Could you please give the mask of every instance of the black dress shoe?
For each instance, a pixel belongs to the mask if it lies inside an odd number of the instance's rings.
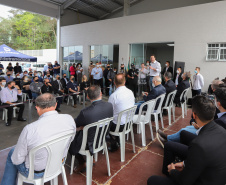
[[[4,125],[9,126],[11,125],[11,123],[7,123]]]
[[[61,110],[60,109],[56,109],[57,112],[61,112]]]
[[[26,119],[22,118],[18,118],[17,121],[26,121]]]
[[[118,150],[119,147],[115,146],[114,147],[110,146],[109,148],[108,146],[108,150],[111,152],[114,152]]]

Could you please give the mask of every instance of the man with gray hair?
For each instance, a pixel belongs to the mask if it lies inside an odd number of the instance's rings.
[[[102,101],[102,94],[100,86],[95,85],[91,85],[87,91],[87,98],[91,101],[91,105],[82,110],[81,111],[78,116],[75,120],[77,129],[77,133],[75,138],[73,142],[71,144],[69,151],[71,155],[75,155],[75,158],[79,161],[79,165],[75,167],[74,171],[76,172],[80,172],[84,167],[85,169],[85,161],[83,157],[83,156],[78,153],[81,147],[82,142],[83,138],[83,128],[87,125],[91,124],[103,119],[113,117],[113,107],[111,103],[106,102]],[[90,129],[88,133],[87,143],[87,147],[89,150],[91,155],[93,155],[93,143],[96,129]],[[99,132],[100,134],[101,130],[100,128]]]
[[[161,95],[166,93],[166,89],[165,88],[161,83],[162,81],[160,77],[159,76],[155,76],[152,81],[152,85],[153,89],[148,93],[149,92],[143,92],[143,100],[145,101],[141,101],[136,104],[137,106],[136,114],[140,113],[139,112],[139,109],[142,103],[146,102],[150,100],[155,99]],[[159,102],[157,102],[155,107],[155,111],[158,108]]]
[[[62,136],[62,133],[68,133],[66,132],[76,131],[76,126],[74,120],[71,115],[65,114],[59,114],[55,110],[57,105],[56,103],[56,99],[53,94],[46,93],[36,98],[36,101],[35,101],[37,113],[39,115],[39,119],[32,123],[25,126],[19,138],[15,148],[11,149],[8,155],[8,157],[6,162],[5,171],[0,185],[15,185],[17,177],[18,172],[22,174],[23,176],[28,177],[29,171],[29,154],[30,150],[39,145],[45,142],[54,138]],[[46,150],[40,150],[37,157],[35,157],[34,164],[34,178],[38,178],[43,177],[46,166],[48,155]],[[67,154],[68,147],[65,150],[65,154]]]

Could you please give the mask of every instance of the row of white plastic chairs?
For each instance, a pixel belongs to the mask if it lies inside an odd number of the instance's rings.
[[[61,172],[63,179],[64,185],[68,185],[64,167],[64,163],[61,162],[64,157],[64,151],[68,143],[74,135],[74,133],[69,133],[63,136],[55,138],[32,149],[29,153],[29,160],[30,164],[29,175],[27,178],[20,174],[18,176],[18,185],[22,185],[23,182],[32,183],[39,185],[43,185],[46,181],[51,181],[51,185],[55,185],[58,184],[58,176]],[[165,106],[161,107],[165,96],[165,93],[154,100],[151,100],[142,104],[139,110],[139,114],[134,116],[137,106],[131,108],[123,111],[119,113],[116,128],[114,132],[110,131],[109,134],[120,137],[120,145],[121,161],[124,162],[125,160],[125,136],[131,134],[132,141],[133,147],[133,151],[135,154],[135,146],[133,130],[133,123],[137,124],[139,133],[141,128],[142,140],[142,145],[146,147],[145,128],[145,124],[149,123],[151,134],[151,139],[154,139],[153,134],[151,122],[151,115],[155,116],[156,131],[159,128],[158,123],[158,114],[162,114],[162,108],[168,110],[168,113],[171,118],[171,109],[173,110],[174,122],[175,120],[175,110],[173,102],[174,98],[176,94],[176,90],[169,94],[166,100]],[[106,134],[109,128],[110,123],[114,118],[106,118],[108,119],[101,120],[95,123],[85,126],[83,130],[83,139],[81,147],[79,153],[86,156],[86,185],[92,185],[92,179],[93,155],[91,155],[89,150],[86,149],[87,138],[89,129],[95,127],[96,129],[93,145],[93,153],[95,157],[96,162],[98,158],[98,152],[104,151],[106,157],[106,161],[108,173],[109,177],[111,174],[110,169],[110,165],[106,141]],[[47,164],[43,178],[38,179],[34,179],[34,164],[35,154],[40,148],[45,148],[48,152],[48,159]],[[180,100],[184,99],[184,102],[180,103],[184,110],[186,106],[186,98],[188,90],[187,88],[181,95]],[[126,117],[125,125],[123,130],[121,133],[119,130],[121,122],[121,119],[123,115]],[[71,165],[71,174],[73,174],[75,156],[72,156]],[[159,99],[158,109],[154,111],[155,106]],[[142,111],[144,106],[148,106],[146,112]],[[162,117],[162,115],[160,115],[162,127],[164,127]],[[169,120],[169,124],[171,124],[170,119]],[[96,139],[99,138],[99,141]]]

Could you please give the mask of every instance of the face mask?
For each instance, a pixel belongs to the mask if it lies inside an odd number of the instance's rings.
[[[215,104],[216,108],[218,108],[219,109],[217,105],[217,102],[215,97]]]
[[[165,64],[166,67],[169,65]]]
[[[66,78],[66,76],[63,77]]]
[[[11,89],[14,89],[16,87],[12,86]]]
[[[116,73],[118,71],[113,71]]]
[[[148,63],[145,65],[149,66],[149,63]]]
[[[32,74],[29,75],[32,76]]]
[[[78,65],[78,67],[81,67],[81,65]]]
[[[47,75],[47,77],[50,77],[50,75]]]
[[[111,66],[107,66],[108,70],[110,67]]]
[[[57,77],[57,80],[60,80],[60,77]]]
[[[121,67],[121,70],[125,69],[123,68],[125,67]]]
[[[34,81],[36,82],[40,81],[38,80],[38,79]]]
[[[152,81],[152,86],[155,87],[155,85]]]
[[[2,85],[5,86],[6,84],[6,82],[2,82]]]
[[[29,80],[27,79],[29,78],[24,78],[25,81]]]
[[[7,76],[10,76],[10,74],[7,74]]]
[[[70,79],[73,81],[75,81],[75,78]]]
[[[179,70],[177,70],[176,73],[179,74]]]
[[[197,70],[193,71],[196,73],[194,74],[197,74]]]

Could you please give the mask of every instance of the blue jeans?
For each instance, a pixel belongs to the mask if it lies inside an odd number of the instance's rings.
[[[152,76],[150,76],[149,82],[150,92],[153,88],[152,83],[152,81],[154,77]]]
[[[111,95],[113,90],[112,85],[113,84],[110,84],[109,89],[109,97]]]
[[[11,157],[13,153],[14,149],[15,148],[11,149],[8,155],[7,159],[4,174],[1,183],[1,185],[15,185],[17,184],[16,179],[17,181],[17,176],[18,172],[23,175],[23,176],[28,177],[29,173],[29,169],[26,168],[24,163],[18,165],[14,165],[12,162]],[[39,178],[43,177],[44,173],[44,172],[40,173],[34,173],[34,178]]]
[[[167,136],[167,140],[170,141],[176,142],[180,142],[180,135],[181,131],[183,131],[184,130],[194,134],[196,134],[197,129],[195,128],[193,127],[195,126],[190,125],[192,126],[186,126],[186,127],[181,129],[181,130],[174,134],[170,135]]]
[[[39,94],[32,92],[32,99],[36,100],[35,99],[39,96]]]
[[[134,104],[138,106],[137,107],[135,114],[138,114],[139,113],[139,109],[140,107],[144,102],[145,101],[140,101],[137,103]]]

